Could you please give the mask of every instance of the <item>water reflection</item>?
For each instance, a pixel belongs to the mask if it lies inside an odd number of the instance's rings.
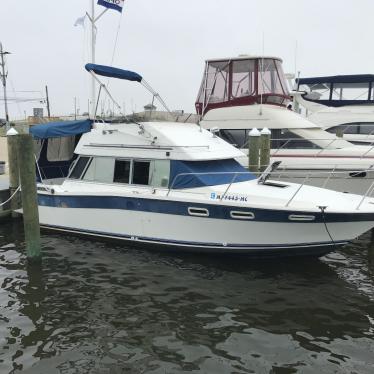
[[[373,278],[373,266],[368,237],[362,238],[352,247],[319,260],[306,259],[275,261],[254,261],[246,259],[153,253],[66,236],[43,235],[43,249],[44,257],[42,266],[27,267],[23,253],[19,224],[9,224],[0,228],[1,287],[0,291],[1,325],[0,372],[53,373],[243,373],[345,372],[371,372],[374,345],[373,340],[374,303],[372,298]]]

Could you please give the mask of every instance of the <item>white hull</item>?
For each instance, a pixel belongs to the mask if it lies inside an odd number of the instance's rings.
[[[263,222],[220,219],[204,217],[194,217],[124,210],[108,209],[92,209],[47,207],[41,206],[39,210],[41,226],[45,227],[93,236],[127,240],[133,243],[145,243],[166,246],[170,248],[181,249],[186,248],[209,252],[213,252],[267,254],[272,253],[290,255],[290,248],[295,250],[292,254],[312,252],[319,254],[334,250],[335,245],[341,245],[357,236],[357,232],[363,233],[372,227],[372,222],[334,222],[326,224],[335,242],[332,242],[323,223],[281,222]]]

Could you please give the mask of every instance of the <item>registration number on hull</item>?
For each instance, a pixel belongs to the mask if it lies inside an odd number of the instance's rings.
[[[223,200],[228,201],[243,202],[247,202],[248,196],[238,195],[233,195],[227,194],[222,197],[222,194],[217,194],[219,193],[212,192],[210,195],[210,199],[213,200]]]

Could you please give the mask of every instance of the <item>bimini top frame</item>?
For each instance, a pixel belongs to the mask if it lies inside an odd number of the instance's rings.
[[[120,105],[113,98],[107,88],[97,77],[97,75],[106,77],[119,79],[138,82],[142,84],[161,104],[169,113],[171,112],[164,101],[156,91],[152,88],[148,82],[146,82],[142,76],[135,72],[131,71],[108,66],[89,63],[85,65],[85,69],[89,72],[100,85],[100,90],[104,89],[108,95],[118,108],[121,109]],[[96,104],[95,117],[96,117],[97,108],[100,96],[100,93],[99,93]]]

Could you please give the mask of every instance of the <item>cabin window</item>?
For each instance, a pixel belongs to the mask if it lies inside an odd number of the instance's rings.
[[[362,83],[334,83],[332,93],[332,100],[368,100],[369,92],[369,82],[364,82]]]
[[[251,96],[255,95],[256,86],[255,83],[255,76],[256,72],[255,65],[255,60],[239,60],[233,62],[232,67],[232,97],[239,98],[245,96]]]
[[[344,124],[327,129],[327,131],[334,134],[341,130],[343,134],[374,135],[374,123],[367,122],[365,123],[356,123]]]
[[[247,140],[248,130],[244,129],[229,129],[231,130],[225,129],[221,129],[218,135],[223,139],[236,147],[241,148],[245,147],[246,146]]]
[[[114,158],[108,157],[93,157],[83,177],[84,180],[90,181],[94,181],[102,183],[112,183],[114,174]]]
[[[225,61],[216,61],[218,62],[211,63],[208,67],[206,78],[206,81],[201,88],[200,101],[205,104],[211,103],[226,102],[229,98],[229,62]]]
[[[52,138],[48,139],[47,154],[47,159],[49,162],[64,161],[68,161],[72,159],[74,154],[75,144],[75,136],[69,136],[71,137]]]
[[[315,101],[325,100],[329,100],[330,98],[330,92],[331,84],[329,83],[318,83],[309,86],[307,85],[301,85],[299,89],[306,92],[305,99]]]
[[[276,149],[280,148],[285,149],[321,149],[321,147],[314,143],[306,139],[299,136],[292,132],[285,129],[271,129],[271,149]]]
[[[86,167],[87,164],[90,158],[89,157],[81,156],[77,161],[72,171],[69,176],[69,178],[74,179],[80,179],[81,176]]]
[[[131,161],[132,160],[116,160],[115,162],[114,175],[114,180],[113,178],[114,183],[118,183],[129,184],[130,182]]]
[[[168,160],[155,160],[151,162],[150,179],[150,184],[154,187],[162,187],[166,188],[169,186],[170,166],[170,161]]]
[[[258,61],[259,65],[258,78],[258,94],[288,95],[287,85],[284,78],[284,75],[280,61],[269,59],[262,59]]]
[[[133,161],[133,172],[132,183],[138,185],[149,185],[150,179],[150,161],[143,161],[135,160],[137,161]]]

